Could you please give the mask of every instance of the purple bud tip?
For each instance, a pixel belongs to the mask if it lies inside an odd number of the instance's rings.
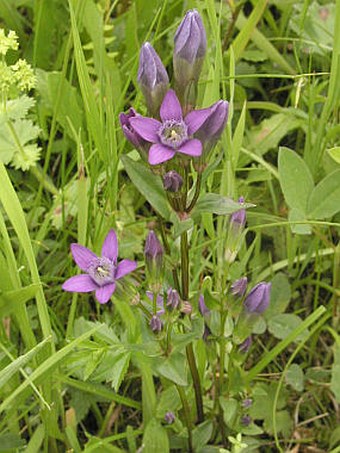
[[[241,343],[238,350],[242,353],[247,353],[249,350],[252,344],[252,338],[253,337],[249,336]]]
[[[241,417],[241,424],[244,426],[249,426],[251,424],[252,420],[252,419],[249,415],[245,415]]]
[[[143,85],[149,90],[153,90],[157,85],[162,84],[168,85],[169,81],[168,75],[164,66],[160,58],[150,43],[146,41],[143,45],[140,52],[140,56],[138,74],[138,82]]]
[[[179,305],[180,301],[180,298],[178,293],[175,289],[169,288],[169,289],[167,292],[167,307],[171,308],[173,310],[177,309]]]
[[[163,248],[156,235],[154,231],[152,230],[151,230],[148,235],[146,240],[144,252],[146,257],[149,259],[153,259],[162,257],[163,255]]]
[[[173,412],[170,411],[165,414],[164,419],[167,424],[173,424],[175,420],[175,416]]]
[[[233,225],[237,225],[238,227],[242,228],[245,226],[246,220],[246,210],[244,209],[240,209],[240,210],[236,212],[231,215],[230,221]],[[244,198],[242,197],[240,197],[238,201],[238,203],[242,206],[244,203]]]
[[[197,11],[194,9],[188,11],[182,21],[176,32],[174,40],[175,42],[174,56],[175,58],[179,57],[188,61],[191,65],[196,59],[204,57],[206,50],[206,35],[203,23],[201,17]]]
[[[138,148],[142,147],[145,143],[145,142],[141,136],[136,132],[131,123],[131,118],[141,117],[137,114],[133,108],[130,108],[128,113],[127,114],[123,113],[120,113],[119,118],[120,123],[122,128],[122,130],[127,140],[131,142],[136,148]]]
[[[172,170],[168,172],[163,176],[163,183],[164,189],[170,192],[178,192],[181,188],[183,184],[183,179],[176,171]]]
[[[253,400],[251,398],[247,398],[243,400],[242,403],[242,407],[244,408],[248,408],[252,406]]]
[[[250,291],[245,300],[244,303],[245,310],[249,313],[255,313],[260,314],[264,312],[267,308],[269,304],[270,300],[271,283],[260,282]]]
[[[231,292],[233,296],[238,297],[242,297],[245,293],[247,288],[247,284],[248,282],[247,277],[242,277],[234,282],[231,286]]]
[[[158,315],[153,315],[150,321],[150,326],[151,330],[155,333],[160,332],[162,329],[162,322]]]
[[[205,306],[204,296],[201,294],[199,297],[199,310],[202,316],[206,316],[210,314],[210,311],[206,305]]]

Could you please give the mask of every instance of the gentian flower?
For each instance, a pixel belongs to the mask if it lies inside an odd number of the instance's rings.
[[[208,108],[209,114],[207,118],[196,133],[195,137],[199,139],[203,144],[205,153],[211,150],[212,148],[217,142],[222,134],[227,122],[229,109],[229,102],[222,100],[220,100]]]
[[[161,320],[159,316],[157,315],[153,315],[151,319],[149,324],[151,329],[154,333],[160,332],[162,329],[163,325]]]
[[[196,88],[202,67],[204,58],[206,51],[206,35],[202,20],[198,12],[194,9],[187,12],[176,32],[174,40],[174,47],[173,62],[175,81],[177,89],[180,94],[180,99],[185,98],[185,104],[191,103],[190,107],[195,104],[196,94]]]
[[[226,247],[225,252],[225,260],[230,263],[234,262],[241,245],[242,234],[245,226],[246,220],[246,209],[240,209],[232,214],[230,217],[229,227]],[[244,203],[244,198],[240,197],[238,202],[241,207]]]
[[[172,170],[168,172],[163,176],[163,186],[166,191],[173,192],[178,192],[181,188],[183,184],[183,178],[174,170]]]
[[[146,143],[142,138],[133,128],[129,119],[140,116],[133,108],[130,108],[128,113],[127,114],[123,113],[120,113],[119,118],[120,123],[122,128],[122,130],[127,140],[131,142],[137,149],[143,148],[143,147]]]
[[[205,303],[204,296],[202,294],[199,296],[199,300],[198,307],[200,312],[202,316],[206,316],[210,315],[210,311],[206,305]]]
[[[104,304],[108,302],[116,288],[116,280],[118,280],[136,269],[137,262],[125,259],[117,264],[118,248],[118,243],[115,231],[111,229],[105,239],[102,248],[102,252],[100,257],[84,246],[75,243],[71,244],[71,250],[74,260],[78,266],[85,274],[76,275],[68,279],[62,286],[65,291],[85,293],[95,291],[96,298],[100,304]]]
[[[267,308],[269,304],[270,300],[271,283],[260,282],[253,288],[246,297],[244,303],[244,307],[247,313],[253,313],[262,314]]]
[[[178,307],[180,303],[180,297],[176,289],[170,288],[169,288],[167,292],[167,302],[166,306],[170,309],[172,310],[176,310]]]
[[[149,163],[152,165],[158,165],[173,158],[178,153],[188,155],[194,157],[200,156],[202,152],[202,143],[197,139],[190,137],[197,131],[207,118],[209,114],[209,109],[197,110],[191,112],[183,119],[182,109],[179,101],[174,91],[169,89],[163,100],[160,110],[160,114],[161,122],[153,118],[140,116],[131,118],[130,123],[135,131],[145,140],[152,143],[149,152]]]
[[[247,284],[248,282],[247,277],[242,277],[237,280],[231,285],[231,294],[236,297],[242,297],[245,293],[247,288]]]
[[[153,115],[157,115],[159,108],[164,96],[168,89],[169,80],[167,72],[160,58],[150,43],[146,41],[143,45],[140,52],[138,75],[137,79],[145,98],[149,112]]]
[[[161,282],[162,278],[163,264],[163,260],[164,250],[161,244],[154,231],[151,230],[148,235],[146,241],[144,251],[145,260],[146,268],[148,272],[148,276],[152,284],[152,290],[157,292],[157,285]]]

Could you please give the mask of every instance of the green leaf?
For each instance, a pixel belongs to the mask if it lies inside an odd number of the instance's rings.
[[[163,418],[165,414],[169,411],[176,412],[181,406],[181,401],[177,390],[175,386],[176,385],[172,385],[162,392],[160,398],[159,402],[157,406],[157,410],[156,414],[158,418]]]
[[[147,425],[144,433],[143,440],[143,452],[148,453],[161,453],[159,452],[165,453],[169,452],[169,442],[167,434],[165,430],[154,417]]]
[[[264,313],[264,318],[269,319],[274,316],[285,311],[290,301],[291,296],[291,292],[290,285],[288,279],[286,275],[282,273],[277,273],[274,277],[272,281],[271,293],[270,300],[270,305]]]
[[[115,391],[118,391],[122,381],[124,378],[129,366],[131,355],[131,353],[124,353],[124,354],[120,356],[115,365],[112,369],[111,384]]]
[[[302,322],[301,318],[294,314],[280,314],[272,317],[268,322],[268,329],[272,335],[279,339],[284,339],[298,327]],[[304,338],[308,337],[308,330],[305,330],[299,335],[295,338],[295,341],[299,341],[304,339]]]
[[[256,206],[249,203],[244,203],[241,208],[239,203],[234,201],[231,199],[215,193],[206,193],[201,195],[193,211],[192,215],[196,216],[202,213],[212,213],[220,215],[228,215],[238,211],[241,209],[248,208]]]
[[[183,386],[188,385],[187,378],[187,364],[185,355],[178,353],[173,353],[170,357],[164,360],[158,365],[157,369],[160,374],[170,380],[176,384]],[[159,362],[160,360],[158,357],[157,361]]]
[[[306,215],[304,212],[297,208],[292,208],[289,213],[289,214],[288,218],[290,222],[303,222],[307,220]],[[298,234],[302,235],[311,234],[311,226],[308,224],[300,223],[294,224],[294,223],[290,225],[292,232]]]
[[[171,208],[168,202],[160,177],[154,174],[151,170],[141,163],[134,161],[124,154],[120,159],[123,161],[124,167],[134,185],[152,206],[164,219],[169,220],[170,218]]]
[[[335,398],[338,403],[340,403],[340,345],[336,344],[334,347],[334,362],[332,366],[332,374],[330,387],[332,392],[334,393]]]
[[[338,146],[327,150],[328,153],[331,158],[338,164],[340,164],[340,146]]]
[[[307,165],[301,157],[295,152],[282,146],[279,150],[278,165],[279,177],[282,190],[286,201],[289,207],[293,209],[294,208],[303,213],[306,213],[308,199],[314,187],[312,175]]]
[[[340,168],[325,177],[313,190],[308,201],[308,217],[316,219],[322,219],[331,217],[340,211]]]
[[[299,392],[303,391],[304,387],[304,374],[301,368],[298,364],[292,364],[288,369],[285,376],[286,383],[290,385],[295,390]]]
[[[239,404],[236,400],[232,398],[220,397],[219,400],[220,405],[223,411],[223,416],[225,424],[230,428],[233,428],[236,422],[239,408]]]
[[[0,294],[0,317],[7,316],[17,309],[18,305],[22,304],[35,297],[39,287],[39,285],[33,284],[26,287],[15,290],[5,292]]]
[[[19,435],[12,433],[7,433],[0,436],[0,440],[1,450],[3,452],[16,450],[25,446],[26,443],[24,439],[22,439]]]
[[[197,451],[201,448],[205,446],[209,441],[213,431],[213,425],[211,420],[206,420],[206,421],[202,423],[195,428],[192,433],[194,450]]]

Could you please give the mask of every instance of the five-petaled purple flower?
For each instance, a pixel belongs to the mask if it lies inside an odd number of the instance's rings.
[[[71,244],[71,250],[74,260],[81,270],[87,273],[74,276],[68,279],[62,286],[65,291],[85,293],[95,291],[96,298],[100,304],[104,304],[108,302],[116,288],[116,281],[136,269],[137,262],[125,259],[117,264],[118,248],[118,243],[115,231],[111,229],[105,239],[102,248],[102,256],[98,256],[93,252],[84,246],[75,243]]]
[[[130,122],[135,132],[148,142],[152,143],[149,152],[149,163],[152,165],[160,164],[173,158],[178,153],[184,154],[194,157],[200,156],[202,152],[202,144],[200,140],[191,137],[200,127],[205,121],[209,115],[210,109],[197,110],[189,112],[183,120],[182,108],[179,101],[174,91],[170,89],[166,94],[160,108],[160,114],[161,122],[153,118],[138,116],[130,118]]]

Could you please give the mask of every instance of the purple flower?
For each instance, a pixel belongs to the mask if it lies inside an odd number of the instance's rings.
[[[210,112],[207,118],[196,133],[195,136],[201,141],[204,146],[204,150],[207,152],[214,146],[219,139],[222,134],[226,124],[228,117],[229,106],[228,101],[220,100],[207,109]]]
[[[210,314],[210,311],[206,305],[204,300],[204,296],[201,294],[199,297],[199,302],[198,304],[199,310],[202,316],[206,316]]]
[[[247,398],[243,400],[242,403],[242,407],[244,408],[248,408],[252,406],[253,402],[254,401],[250,398]]]
[[[244,353],[248,352],[252,344],[252,338],[253,337],[249,336],[239,345],[239,349],[238,347],[239,352]]]
[[[174,40],[174,55],[173,60],[175,77],[176,81],[179,85],[184,87],[193,81],[197,82],[200,74],[206,50],[206,35],[202,20],[198,12],[194,9],[187,12],[176,32]]]
[[[156,333],[161,331],[162,329],[162,322],[159,316],[157,315],[153,315],[150,321],[150,327],[152,331]]]
[[[175,420],[175,416],[173,412],[170,411],[165,414],[164,419],[167,424],[173,424]]]
[[[73,276],[65,282],[62,287],[65,291],[85,293],[95,291],[96,299],[102,304],[107,303],[116,289],[116,280],[118,280],[136,269],[138,263],[126,259],[117,264],[118,248],[118,243],[115,231],[111,229],[105,239],[102,248],[102,256],[99,257],[89,249],[79,244],[75,243],[71,244],[71,250],[74,260],[80,269],[87,273]]]
[[[163,257],[164,252],[163,248],[156,235],[154,231],[151,230],[148,235],[146,241],[144,251],[146,267],[149,274],[150,279],[154,282],[159,282],[162,273]]]
[[[249,415],[245,415],[241,417],[241,424],[244,426],[249,426],[251,424],[252,420],[252,419]]]
[[[244,305],[246,312],[251,313],[255,313],[260,314],[264,312],[269,305],[270,299],[271,283],[260,282],[253,288],[246,297],[245,302],[244,300]]]
[[[241,297],[245,294],[247,287],[247,281],[248,283],[247,277],[242,277],[234,282],[231,286],[231,292],[233,296],[237,297]]]
[[[246,221],[246,210],[244,209],[240,209],[239,211],[235,212],[231,215],[230,222],[233,227],[237,229],[243,229],[245,225]],[[244,204],[244,197],[240,197],[238,201],[239,204],[242,205]]]
[[[137,80],[145,97],[147,106],[152,115],[156,115],[163,98],[168,88],[169,80],[167,72],[160,58],[150,43],[146,41],[143,45],[140,52],[140,56],[138,74]]]
[[[158,165],[173,158],[178,153],[188,155],[194,157],[200,156],[202,152],[202,143],[197,139],[190,138],[201,126],[208,116],[208,109],[196,110],[188,113],[183,120],[182,108],[174,91],[169,89],[163,100],[160,110],[160,114],[161,122],[153,118],[139,116],[129,119],[134,130],[145,140],[152,143],[149,152],[149,163],[152,165]]]
[[[170,309],[175,310],[177,309],[180,303],[180,298],[178,293],[175,289],[169,288],[169,289],[167,292],[167,304],[166,304]]]
[[[131,142],[137,149],[142,148],[145,144],[146,143],[142,138],[134,129],[131,124],[130,119],[141,115],[137,114],[133,108],[130,108],[128,113],[127,114],[123,113],[120,113],[119,118],[120,123],[124,134],[127,140]]]
[[[183,179],[176,171],[172,170],[168,172],[163,176],[163,183],[164,189],[170,192],[178,192],[181,188],[183,184]]]

